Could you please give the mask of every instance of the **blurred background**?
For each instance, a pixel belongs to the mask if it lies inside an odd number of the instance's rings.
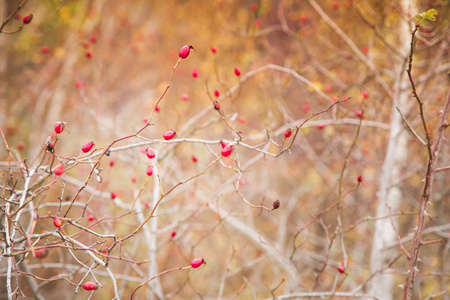
[[[449,6],[447,1],[313,1],[266,0],[256,1],[118,1],[114,0],[74,1],[10,1],[2,1],[0,11],[4,21],[22,2],[26,3],[2,30],[20,32],[0,35],[0,124],[15,161],[24,161],[28,167],[51,166],[55,158],[72,166],[56,183],[42,175],[33,179],[30,194],[35,204],[20,219],[24,228],[35,221],[32,233],[54,231],[51,216],[62,214],[72,199],[77,203],[68,216],[92,231],[124,238],[145,222],[143,229],[112,250],[109,265],[116,278],[119,296],[127,299],[138,285],[162,271],[188,265],[193,258],[203,257],[207,264],[197,269],[175,271],[158,277],[137,291],[135,299],[227,299],[302,298],[318,293],[329,298],[335,291],[350,299],[357,293],[380,299],[399,299],[408,261],[398,244],[396,230],[409,250],[426,169],[427,154],[396,109],[400,110],[410,126],[424,139],[417,105],[405,72],[415,15],[434,7],[438,12],[437,20],[419,28],[413,70],[432,138],[436,134],[449,86]],[[436,173],[424,240],[442,240],[421,248],[419,271],[414,290],[415,300],[435,295],[449,300],[449,206],[450,188],[447,170]],[[26,297],[87,299],[89,292],[74,289],[87,272],[81,263],[91,266],[92,260],[83,249],[69,252],[54,235],[41,239],[40,245],[55,245],[44,259],[29,256],[22,258],[38,287],[34,289],[23,273],[13,278],[14,286],[19,286]],[[113,144],[111,155],[102,157],[85,190],[81,188],[100,153],[116,139],[135,134],[145,123],[156,103],[167,87],[181,47],[187,44],[195,47],[174,71],[173,78],[147,128],[138,135]],[[110,246],[115,240],[96,236],[68,223],[64,232],[98,251]],[[102,287],[94,293],[92,299],[114,299],[113,282],[101,265],[93,271]],[[45,152],[45,140],[55,141],[55,122],[66,122],[67,128],[58,138],[53,156]],[[74,164],[83,144],[95,141],[96,157]],[[437,167],[450,166],[449,142],[444,140]],[[220,140],[236,143],[232,156],[220,158]],[[0,151],[2,172],[7,175],[9,154],[3,142]],[[161,143],[163,133],[175,129],[177,142]],[[298,126],[315,114],[297,133],[285,139],[284,130]],[[158,153],[153,163],[143,153],[150,144]],[[146,220],[157,201],[169,191],[159,204],[155,217]],[[271,207],[278,198],[282,206],[272,211],[248,205]],[[19,189],[23,188],[23,175],[13,167]],[[212,108],[215,98],[221,100],[220,114]],[[156,169],[152,178],[145,175],[149,164]],[[46,185],[50,188],[35,198],[31,195]],[[22,18],[31,13],[33,22],[23,25]],[[291,148],[275,158],[295,138]],[[349,99],[328,109],[336,100]],[[387,293],[379,291],[385,285]]]

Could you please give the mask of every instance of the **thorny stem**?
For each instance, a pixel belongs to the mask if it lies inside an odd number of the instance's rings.
[[[411,41],[408,67],[406,70],[412,89],[412,93],[418,104],[420,117],[425,133],[428,158],[426,171],[419,209],[417,216],[416,223],[412,245],[412,252],[409,260],[407,273],[403,289],[402,300],[411,300],[415,278],[419,270],[417,267],[419,251],[421,246],[423,245],[422,237],[425,224],[426,210],[431,194],[432,183],[434,178],[437,160],[439,151],[444,129],[446,128],[446,120],[447,120],[450,108],[450,93],[448,93],[446,103],[441,116],[441,122],[436,136],[434,146],[432,143],[430,133],[425,118],[423,107],[423,103],[418,95],[412,74],[412,64],[414,51],[415,35],[420,27],[417,23],[411,35]]]

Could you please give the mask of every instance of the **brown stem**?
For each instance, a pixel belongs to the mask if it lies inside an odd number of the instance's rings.
[[[419,112],[426,138],[426,146],[428,155],[427,170],[426,168],[425,180],[422,192],[419,209],[416,221],[416,226],[413,238],[412,247],[412,253],[408,264],[408,268],[402,295],[402,300],[408,300],[412,299],[412,294],[414,283],[418,270],[417,266],[420,247],[423,245],[422,239],[425,222],[427,205],[430,199],[432,184],[435,173],[437,159],[444,129],[446,128],[446,121],[449,113],[450,101],[450,93],[448,94],[445,106],[441,118],[441,123],[436,136],[434,145],[432,145],[430,136],[424,114],[423,107],[423,103],[420,99],[417,93],[415,84],[411,74],[415,39],[415,35],[419,28],[418,23],[412,33],[411,43],[411,47],[407,72],[412,89],[413,95],[416,99],[419,106]]]

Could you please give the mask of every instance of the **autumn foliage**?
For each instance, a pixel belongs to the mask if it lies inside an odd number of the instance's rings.
[[[410,11],[395,1],[231,1],[82,1],[7,1],[3,8],[0,41],[2,46],[0,120],[1,137],[0,155],[1,183],[0,294],[11,299],[21,295],[43,299],[114,299],[272,298],[281,297],[379,297],[373,283],[387,279],[395,287],[388,292],[392,300],[402,298],[406,272],[412,268],[415,273],[413,299],[435,295],[448,296],[450,265],[448,256],[450,146],[448,140],[448,59],[449,7],[440,1],[417,2]],[[415,246],[412,237],[421,211],[424,215],[423,245]],[[420,23],[414,16],[433,7],[439,13]],[[423,202],[424,178],[432,178],[430,199]],[[409,265],[417,246],[421,248],[417,267]],[[413,80],[407,79],[408,58],[411,62]],[[417,23],[417,33],[411,53],[411,35]],[[420,100],[411,97],[415,83]],[[439,141],[436,154],[427,151]],[[391,232],[379,241],[380,232]]]

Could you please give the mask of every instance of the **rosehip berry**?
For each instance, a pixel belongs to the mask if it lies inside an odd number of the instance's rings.
[[[17,150],[21,151],[24,149],[24,145],[23,142],[19,142],[17,145]]]
[[[216,54],[215,53],[217,52],[217,48],[213,46],[211,48],[212,53]]]
[[[246,123],[244,122],[246,121],[244,117],[239,117],[238,120],[238,122],[242,123]]]
[[[195,259],[191,261],[191,265],[193,268],[197,268],[201,266],[202,264],[206,264],[206,263],[203,258],[198,258],[196,259]]]
[[[93,36],[92,35],[90,39],[91,43],[95,44],[93,43],[96,43],[97,39],[97,37]]]
[[[156,112],[159,112],[160,111],[160,107],[156,106],[155,109]]]
[[[338,267],[338,272],[342,274],[345,273],[345,268],[343,266],[339,266],[341,267]]]
[[[54,143],[50,142],[49,142],[45,145],[47,146],[47,150],[49,151],[53,151],[54,147]]]
[[[88,48],[89,46],[89,42],[87,41],[83,41],[82,45],[84,48]]]
[[[300,19],[300,23],[304,23],[303,24],[308,22],[308,18],[305,16],[301,16]]]
[[[362,175],[360,175],[357,177],[357,180],[360,184],[363,180]]]
[[[87,143],[82,147],[82,152],[87,153],[92,149],[94,145],[93,141],[91,141]]]
[[[93,221],[94,219],[94,215],[90,214],[88,214],[87,218],[88,216],[88,221]]]
[[[233,145],[228,145],[226,146],[222,149],[221,154],[222,156],[226,157],[230,156],[230,153],[231,155],[233,149],[232,146]]]
[[[40,50],[42,54],[43,53],[48,53],[49,51],[49,47],[47,46],[42,46]]]
[[[310,104],[308,103],[306,103],[303,105],[303,109],[304,113],[308,113],[310,110]]]
[[[57,217],[55,217],[53,221],[53,223],[55,227],[60,228],[62,225],[62,221]]]
[[[363,54],[367,55],[369,51],[369,48],[366,46],[365,46],[361,48],[361,50]]]
[[[319,124],[318,127],[318,129],[322,130],[324,127],[324,125],[323,124]]]
[[[334,2],[332,5],[332,8],[335,10],[339,9],[339,3],[338,2]]]
[[[239,68],[235,68],[234,72],[236,76],[240,76],[241,72]]]
[[[150,147],[146,149],[148,150],[147,151],[146,153],[148,158],[153,159],[156,155],[156,154],[155,150],[151,147]]]
[[[356,111],[356,113],[357,117],[361,118],[363,114],[364,113],[360,110]]]
[[[27,15],[23,18],[23,23],[25,24],[29,24],[33,18],[33,15],[31,14]]]
[[[192,76],[195,78],[199,77],[198,76],[198,72],[195,68],[192,72]]]
[[[182,47],[179,52],[179,57],[183,59],[187,58],[189,56],[191,48],[192,49],[193,49],[192,45],[186,45]]]
[[[219,111],[220,109],[220,102],[216,100],[214,103],[214,109]]]
[[[97,285],[93,282],[89,281],[83,284],[83,289],[88,291],[95,290],[97,289]]]
[[[189,97],[188,94],[182,94],[181,99],[184,101],[188,101]]]
[[[133,176],[131,178],[132,183],[135,183],[136,182],[136,178],[137,177]]]
[[[220,96],[220,92],[217,88],[214,92],[215,97],[219,97]]]
[[[84,88],[84,83],[82,81],[78,80],[75,82],[75,86],[79,89]]]
[[[85,55],[86,55],[87,58],[91,58],[92,56],[92,52],[88,51],[87,51]]]
[[[291,128],[288,128],[284,133],[285,138],[289,138],[292,134],[292,132]]]
[[[117,197],[117,193],[115,192],[111,192],[111,198],[114,199]]]
[[[167,140],[171,140],[176,134],[177,133],[173,130],[169,130],[171,131],[167,131],[163,136],[164,139]]]
[[[64,170],[64,164],[62,163],[61,162],[58,166],[57,165],[53,171],[53,173],[57,176],[59,176],[63,174]]]
[[[112,167],[113,167],[115,163],[114,160],[111,160],[109,164],[111,168]]]
[[[277,199],[277,200],[273,202],[273,209],[278,209],[280,206],[280,200]]]
[[[143,123],[147,123],[148,122],[148,118],[146,117],[145,116],[142,120]]]
[[[144,201],[144,204],[145,208],[149,208],[150,206],[150,202],[148,201]]]
[[[171,236],[173,239],[176,235],[176,232],[174,231],[171,232]]]
[[[257,3],[253,3],[251,8],[252,8],[253,11],[256,11],[258,8],[258,4]]]
[[[259,28],[259,26],[260,28],[262,24],[262,20],[258,19],[256,19],[255,22],[255,27]]]
[[[228,144],[223,140],[221,140],[220,143],[222,148],[225,148]]]
[[[39,249],[35,250],[33,257],[34,256],[36,258],[42,259],[46,257],[48,254],[48,250],[46,249]]]
[[[148,166],[146,173],[148,176],[152,176],[153,172],[153,167],[152,166]]]
[[[64,127],[63,123],[58,123],[55,127],[55,129],[54,127],[55,132],[59,134],[63,132],[64,128]]]
[[[362,93],[362,97],[365,99],[367,99],[369,96],[368,92],[364,91]]]
[[[198,160],[197,156],[193,155],[192,158],[192,160],[195,164]]]

